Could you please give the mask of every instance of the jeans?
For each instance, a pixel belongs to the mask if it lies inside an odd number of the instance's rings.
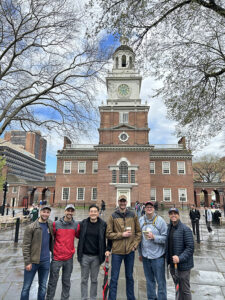
[[[143,262],[144,271],[146,279],[147,296],[148,300],[156,300],[154,299],[163,300],[167,300],[166,280],[165,275],[165,258],[163,257],[158,258],[154,259],[150,259],[143,257],[142,256]],[[157,281],[158,288],[158,292],[156,295],[156,283]]]
[[[190,289],[190,270],[184,271],[182,271],[178,270],[179,284],[179,299],[177,300],[192,300],[192,297]],[[173,279],[174,281],[175,269],[170,267],[170,272]]]
[[[81,263],[81,300],[88,300],[88,287],[89,273],[90,275],[91,282],[90,289],[90,300],[96,300],[97,296],[97,287],[98,283],[97,280],[100,267],[99,258],[99,256],[95,256],[87,255],[83,254],[82,260]]]
[[[134,260],[135,254],[133,250],[131,253],[125,255],[113,254],[112,253],[111,268],[111,276],[109,294],[109,299],[107,300],[116,300],[117,298],[117,284],[119,276],[122,260],[124,260],[125,267],[126,283],[126,290],[127,300],[135,300],[134,291],[133,269],[134,265]]]
[[[70,295],[70,291],[71,283],[70,281],[71,275],[73,268],[73,256],[72,258],[64,261],[60,261],[52,260],[50,269],[50,273],[47,291],[46,300],[53,300],[55,295],[60,270],[62,267],[62,285],[61,300],[65,300],[69,299]]]
[[[32,264],[32,268],[31,271],[24,270],[24,281],[20,300],[29,300],[29,296],[30,288],[32,284],[36,272],[38,272],[38,284],[39,282],[37,299],[40,300],[44,300],[45,298],[46,291],[46,287],[50,266],[50,261],[48,260],[46,261],[41,262],[38,264]]]

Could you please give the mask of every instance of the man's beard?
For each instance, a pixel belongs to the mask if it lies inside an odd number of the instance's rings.
[[[45,222],[46,221],[48,220],[48,217],[46,217],[40,216],[41,220]]]

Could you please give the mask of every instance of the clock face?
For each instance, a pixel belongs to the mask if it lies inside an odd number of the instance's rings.
[[[123,133],[120,133],[119,137],[120,141],[125,142],[127,141],[129,137],[127,133],[125,132],[121,132]]]
[[[128,85],[126,84],[121,84],[120,86],[119,84],[118,91],[119,95],[125,97],[123,96],[128,96],[128,95],[130,91],[130,89]]]

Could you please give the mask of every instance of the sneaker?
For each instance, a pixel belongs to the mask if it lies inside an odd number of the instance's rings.
[[[213,232],[212,230],[211,235],[214,235],[214,231]]]

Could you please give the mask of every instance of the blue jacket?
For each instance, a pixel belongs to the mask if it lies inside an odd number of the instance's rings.
[[[175,230],[173,236],[173,251],[175,256],[176,254],[179,258],[178,269],[182,271],[190,270],[194,265],[193,259],[194,249],[194,242],[192,233],[191,229],[184,224],[183,224],[180,220],[176,226],[175,225]],[[171,222],[168,226],[167,238],[166,243],[166,254],[167,264],[169,264],[169,257],[168,244],[169,234],[172,224]]]

